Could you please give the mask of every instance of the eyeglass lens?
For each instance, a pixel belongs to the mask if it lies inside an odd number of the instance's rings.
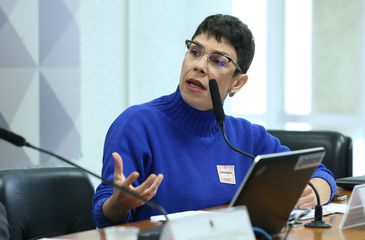
[[[230,60],[225,56],[220,54],[214,53],[208,55],[208,61],[212,62],[213,63],[217,66],[221,68],[223,68],[227,66],[229,64]],[[188,41],[187,40],[186,45],[191,56],[195,58],[199,58],[203,56],[205,54],[204,49],[200,46],[190,41]]]

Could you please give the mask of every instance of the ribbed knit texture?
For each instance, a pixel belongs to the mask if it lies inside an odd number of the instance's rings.
[[[199,111],[185,104],[178,89],[173,94],[161,97],[148,103],[130,107],[117,118],[108,131],[105,141],[102,174],[105,179],[113,180],[114,166],[114,161],[111,156],[112,152],[119,152],[123,158],[124,172],[126,177],[133,171],[138,171],[141,175],[134,185],[139,185],[152,173],[163,173],[164,179],[158,190],[157,194],[152,200],[160,205],[170,213],[182,211],[203,209],[229,203],[252,163],[252,160],[233,151],[226,145],[220,131],[219,125],[215,120],[213,111]],[[261,154],[288,151],[287,147],[280,145],[280,142],[262,127],[251,123],[243,119],[226,116],[225,124],[228,138],[234,146],[255,156]],[[102,183],[98,187],[93,199],[93,214],[97,227],[104,227],[112,224],[103,215],[101,208],[106,199],[111,196],[113,188]],[[151,209],[147,206],[143,206],[131,211],[126,219],[121,219],[119,223],[147,219],[153,215],[162,214]],[[236,184],[226,184],[219,181],[217,170],[217,165],[225,165],[234,166]],[[323,178],[330,183],[333,195],[336,187],[331,173],[322,165],[315,171],[314,176]]]

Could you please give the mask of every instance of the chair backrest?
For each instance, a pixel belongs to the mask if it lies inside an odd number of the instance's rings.
[[[6,208],[9,225],[10,239],[16,240],[21,239],[36,239],[42,237],[49,237],[77,232],[96,228],[91,215],[91,204],[94,188],[87,175],[83,172],[75,168],[65,167],[60,168],[45,168],[6,170],[0,171],[0,200]]]
[[[347,177],[352,176],[352,139],[338,132],[332,131],[298,131],[276,130],[269,130],[270,133],[275,136],[280,140],[282,144],[288,146],[291,150],[295,150],[308,148],[321,146],[326,149],[326,154],[322,162],[323,162],[328,169],[331,170],[335,178]]]
[[[6,210],[2,203],[0,201],[0,239],[9,239],[9,229],[7,217]]]

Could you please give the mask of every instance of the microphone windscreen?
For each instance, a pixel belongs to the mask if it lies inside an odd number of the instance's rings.
[[[0,138],[13,144],[17,146],[24,146],[26,142],[26,141],[23,137],[9,131],[2,128],[0,128]]]
[[[215,79],[211,79],[210,81],[209,79],[209,86],[211,98],[213,106],[213,110],[215,115],[216,120],[220,123],[223,123],[224,121],[225,116],[223,107],[220,95],[219,89],[217,83]]]

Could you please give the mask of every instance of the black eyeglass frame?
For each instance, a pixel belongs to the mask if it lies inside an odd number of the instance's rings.
[[[236,68],[240,73],[244,73],[243,72],[240,67],[232,58],[227,55],[223,54],[219,54],[227,58],[228,59],[228,63],[231,62]],[[203,52],[204,53],[205,53],[204,48],[200,46],[201,45],[191,40],[185,40],[185,44],[189,51],[189,47],[192,43],[202,48]]]

